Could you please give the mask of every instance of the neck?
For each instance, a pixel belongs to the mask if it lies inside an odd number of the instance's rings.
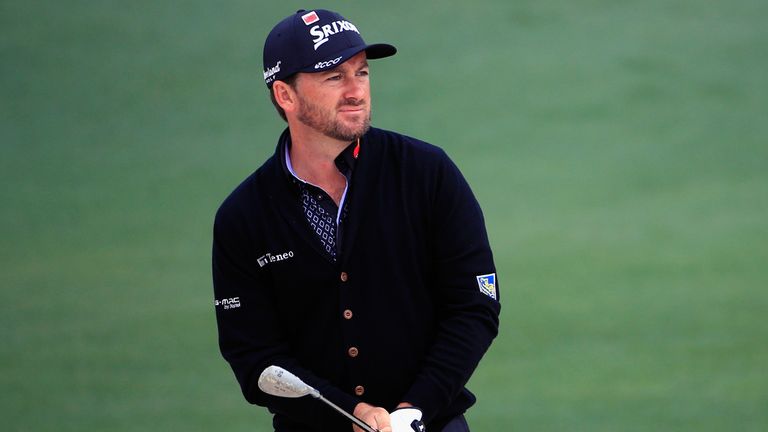
[[[298,176],[305,180],[317,185],[322,185],[339,180],[340,174],[335,164],[335,160],[338,156],[350,143],[325,136],[307,128],[297,128],[291,127],[290,131],[292,144],[290,150],[291,163]]]
[[[347,147],[349,143],[316,134],[308,136],[297,134],[291,129],[291,136],[292,144],[289,152],[294,172],[302,179],[321,188],[333,199],[337,206],[340,205],[340,201],[347,184],[347,180],[337,167],[335,161],[339,154]]]

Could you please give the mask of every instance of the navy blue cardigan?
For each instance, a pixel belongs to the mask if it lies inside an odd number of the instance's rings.
[[[263,394],[256,385],[261,371],[272,364],[284,367],[320,391],[328,399],[350,412],[360,400],[392,410],[402,400],[422,408],[427,426],[435,428],[470,407],[476,399],[464,386],[498,331],[499,301],[495,269],[480,207],[459,170],[440,148],[396,133],[373,128],[361,140],[361,148],[347,196],[349,213],[345,223],[343,247],[336,263],[327,258],[302,213],[296,193],[282,166],[284,157],[279,150],[231,193],[216,213],[213,246],[213,277],[220,350],[232,368],[246,399],[275,413],[275,430],[349,430],[350,422],[313,398],[283,399]]]

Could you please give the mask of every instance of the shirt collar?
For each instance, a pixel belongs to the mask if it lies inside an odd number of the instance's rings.
[[[291,146],[291,139],[289,129],[286,129],[280,136],[277,155],[281,163],[284,175],[294,184],[298,184],[297,182],[305,183],[305,181],[296,175],[291,163],[289,150]],[[348,182],[351,178],[359,155],[362,138],[350,143],[335,159],[335,163],[340,172],[347,177]]]

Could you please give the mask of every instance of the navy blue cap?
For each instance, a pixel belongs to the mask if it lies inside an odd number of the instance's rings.
[[[281,80],[299,72],[318,72],[335,67],[362,51],[366,51],[367,59],[375,59],[391,56],[396,53],[396,48],[388,44],[366,44],[356,26],[337,13],[321,9],[311,11],[301,10],[279,22],[267,36],[263,50],[264,80],[270,89],[275,80]]]

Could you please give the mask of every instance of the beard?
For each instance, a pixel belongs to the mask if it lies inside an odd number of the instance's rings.
[[[371,118],[371,114],[370,110],[365,112],[362,119],[349,124],[342,123],[338,118],[334,118],[334,112],[326,110],[306,99],[299,96],[299,105],[298,120],[304,124],[320,132],[326,136],[342,141],[350,142],[359,138],[370,129]],[[349,99],[338,104],[337,108],[344,106],[362,106],[366,102]]]

